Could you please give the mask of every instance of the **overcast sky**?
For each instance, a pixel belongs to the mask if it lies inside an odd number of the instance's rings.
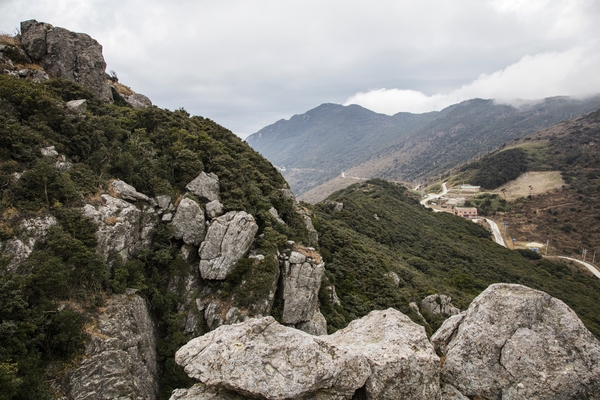
[[[600,0],[211,0],[0,0],[0,31],[13,33],[22,20],[34,19],[90,35],[103,45],[108,70],[116,71],[121,82],[146,95],[159,107],[173,109],[182,107],[192,114],[210,118],[244,137],[280,119],[302,113],[323,103],[358,104],[375,111],[390,114],[402,111],[421,112],[436,110],[469,98],[534,99],[558,95],[582,95],[600,92]]]

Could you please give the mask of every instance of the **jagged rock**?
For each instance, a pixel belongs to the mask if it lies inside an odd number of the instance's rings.
[[[353,321],[345,328],[327,337],[328,342],[366,357],[371,367],[371,373],[365,384],[365,391],[366,399],[380,400],[415,399],[440,399],[439,372],[440,360],[428,339],[424,328],[416,324],[409,317],[394,309],[390,308],[386,310],[373,311],[363,318]]]
[[[290,189],[280,189],[281,192],[284,199],[288,200],[292,200],[295,204],[297,202],[295,197],[293,193]]]
[[[55,164],[55,168],[62,171],[66,171],[70,170],[73,166],[73,164],[67,161],[64,155],[60,156],[58,161]]]
[[[169,207],[171,203],[171,197],[167,195],[159,195],[158,197],[157,195],[155,200],[161,212],[162,212],[166,211]]]
[[[201,199],[205,199],[209,201],[219,200],[220,189],[219,186],[219,180],[216,174],[212,173],[206,174],[205,172],[201,172],[195,179],[186,185],[186,189],[192,192]]]
[[[150,201],[149,197],[139,192],[132,186],[121,180],[117,179],[118,180],[113,180],[110,184],[122,199],[132,201],[145,201],[149,202]]]
[[[173,217],[173,214],[169,213],[162,214],[161,221],[165,222],[169,222],[172,221]]]
[[[11,259],[6,267],[6,271],[14,273],[20,263],[27,259],[33,250],[36,244],[44,240],[49,228],[57,223],[56,217],[51,216],[41,217],[23,220],[19,224],[19,235],[4,242],[0,242],[0,250],[2,250],[3,255],[7,256]]]
[[[218,200],[214,200],[206,204],[206,213],[208,217],[208,218],[213,219],[220,216],[224,214],[224,208],[222,202],[221,204]]]
[[[76,113],[81,114],[85,114],[87,107],[87,100],[85,99],[80,99],[78,100],[72,100],[67,102],[66,105],[69,110]]]
[[[40,82],[45,81],[50,79],[48,74],[44,71],[39,69],[34,69],[26,68],[24,69],[20,69],[17,73],[17,75],[21,78],[28,78],[34,81],[35,82]]]
[[[327,335],[327,322],[325,318],[320,311],[314,311],[313,317],[309,321],[301,322],[296,324],[296,328],[300,330],[310,334],[319,336],[323,335]]]
[[[289,254],[288,259],[283,261],[282,270],[282,292],[283,306],[282,321],[287,324],[297,324],[304,321],[310,321],[317,307],[318,297],[322,276],[324,272],[324,264],[319,254],[306,248],[299,246],[294,246],[294,250]]]
[[[258,226],[252,216],[242,211],[237,212],[233,211],[213,220],[208,229],[206,236],[199,249],[200,263],[199,268],[203,279],[208,279],[223,280],[234,267],[238,260],[247,253],[254,239],[255,234],[258,230]]]
[[[271,207],[268,211],[277,221],[278,222],[282,224],[285,224],[285,221],[282,219],[280,217],[277,210],[273,207]]]
[[[385,275],[392,279],[396,287],[399,287],[400,283],[400,279],[398,275],[394,272],[393,271],[389,272]]]
[[[198,383],[193,386],[189,389],[178,389],[174,390],[169,400],[244,400],[248,398],[232,391],[211,387]]]
[[[134,93],[130,95],[124,95],[122,96],[126,102],[130,104],[133,108],[144,108],[152,106],[152,103],[150,99],[146,96],[142,94],[138,93]]]
[[[420,319],[423,323],[428,324],[427,320],[424,317],[421,313],[418,306],[415,302],[411,302],[410,301],[409,306],[413,312],[414,311],[415,313]]]
[[[280,325],[271,316],[259,319],[251,319],[243,323],[221,327],[200,337],[193,339],[177,351],[175,358],[189,376],[210,387],[232,390],[244,395],[268,399],[299,399],[304,398],[325,399],[349,399],[358,388],[362,387],[372,370],[364,356],[332,344],[318,336],[313,336],[292,328]]]
[[[151,232],[158,221],[158,216],[152,208],[145,206],[141,209],[126,201],[105,194],[101,196],[103,203],[96,208],[90,204],[83,206],[82,213],[86,216],[93,219],[98,225],[96,236],[98,240],[97,251],[108,261],[111,254],[119,254],[124,261],[135,255],[141,248],[150,246],[151,240]]]
[[[183,316],[181,329],[186,333],[190,333],[196,336],[201,333],[201,325],[200,327],[201,311],[196,307],[200,297],[199,288],[199,275],[197,269],[190,266],[190,270],[187,274],[172,276],[167,288],[169,293],[177,294],[181,301],[178,305],[178,312]]]
[[[81,33],[75,33],[68,30],[32,20],[21,22],[21,44],[30,58],[35,62],[39,64],[52,76],[63,78],[79,83],[103,100],[113,102],[112,93],[107,81],[105,72],[106,64],[102,55],[102,46],[88,35]]]
[[[443,355],[447,355],[448,345],[451,341],[456,335],[458,331],[458,327],[464,319],[466,312],[462,312],[462,313],[452,316],[445,320],[441,327],[431,336],[431,341],[438,354]]]
[[[297,211],[302,217],[304,221],[309,235],[308,239],[308,243],[312,245],[318,245],[318,233],[314,227],[312,223],[311,214],[306,210],[300,207]]]
[[[55,150],[55,146],[50,146],[41,149],[41,154],[46,157],[54,157],[58,156],[58,152]]]
[[[179,204],[172,223],[174,230],[174,238],[181,239],[187,244],[197,246],[204,239],[205,231],[205,221],[204,212],[199,204],[189,198],[183,198]]]
[[[426,310],[432,314],[455,315],[459,314],[461,310],[451,305],[451,297],[444,295],[434,294],[424,298],[421,303],[421,309]]]
[[[329,297],[331,304],[339,306],[341,305],[341,301],[337,295],[336,290],[334,285],[329,285],[324,288]]]
[[[445,400],[469,400],[469,398],[465,396],[453,386],[448,384],[442,386],[442,399]]]
[[[115,295],[107,301],[103,310],[97,318],[97,324],[89,325],[86,330],[90,337],[85,349],[85,356],[74,370],[68,372],[61,385],[68,399],[146,399],[153,400],[158,398],[158,372],[156,348],[156,334],[148,306],[143,298],[131,293],[130,295]]]
[[[472,302],[461,321],[457,325],[458,317],[439,328],[445,333],[436,334],[432,340],[438,351],[446,357],[442,369],[442,380],[456,388],[464,396],[491,399],[551,399],[600,398],[600,343],[585,327],[572,310],[561,301],[545,293],[519,285],[509,284],[493,284]],[[447,324],[455,328],[450,330]]]

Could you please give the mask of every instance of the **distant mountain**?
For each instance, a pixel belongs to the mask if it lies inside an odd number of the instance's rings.
[[[324,104],[301,115],[296,115],[288,120],[281,120],[260,130],[246,139],[247,143],[280,168],[292,189],[299,197],[314,201],[322,199],[340,185],[340,175],[344,170],[347,177],[373,178],[378,177],[390,180],[405,181],[427,180],[471,159],[495,149],[508,142],[567,119],[573,118],[600,108],[600,95],[581,100],[565,97],[554,97],[519,107],[499,104],[492,100],[473,99],[449,107],[441,111],[422,114],[401,113],[391,116],[376,113],[356,105],[344,106],[332,104]],[[357,181],[346,177],[342,185],[346,186]],[[318,193],[315,197],[306,194],[311,190]],[[331,179],[338,181],[336,187]]]

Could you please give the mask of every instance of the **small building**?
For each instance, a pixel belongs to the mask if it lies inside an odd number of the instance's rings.
[[[464,192],[479,192],[481,187],[480,186],[466,185],[464,185],[464,184],[460,186],[460,190]]]
[[[474,219],[478,218],[478,213],[477,208],[473,207],[455,207],[454,210],[454,215],[465,218],[470,219]]]

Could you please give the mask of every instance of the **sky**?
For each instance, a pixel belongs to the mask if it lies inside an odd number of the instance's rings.
[[[120,82],[149,97],[157,107],[172,109],[184,108],[191,114],[210,118],[243,138],[280,119],[303,113],[323,103],[357,104],[380,113],[412,112],[417,113],[437,110],[470,98],[491,98],[510,103],[513,99],[536,99],[560,95],[583,96],[600,92],[600,0],[201,0],[0,0],[0,32],[14,34],[23,20],[34,19],[74,31],[87,33],[102,44],[108,71],[116,71]]]

